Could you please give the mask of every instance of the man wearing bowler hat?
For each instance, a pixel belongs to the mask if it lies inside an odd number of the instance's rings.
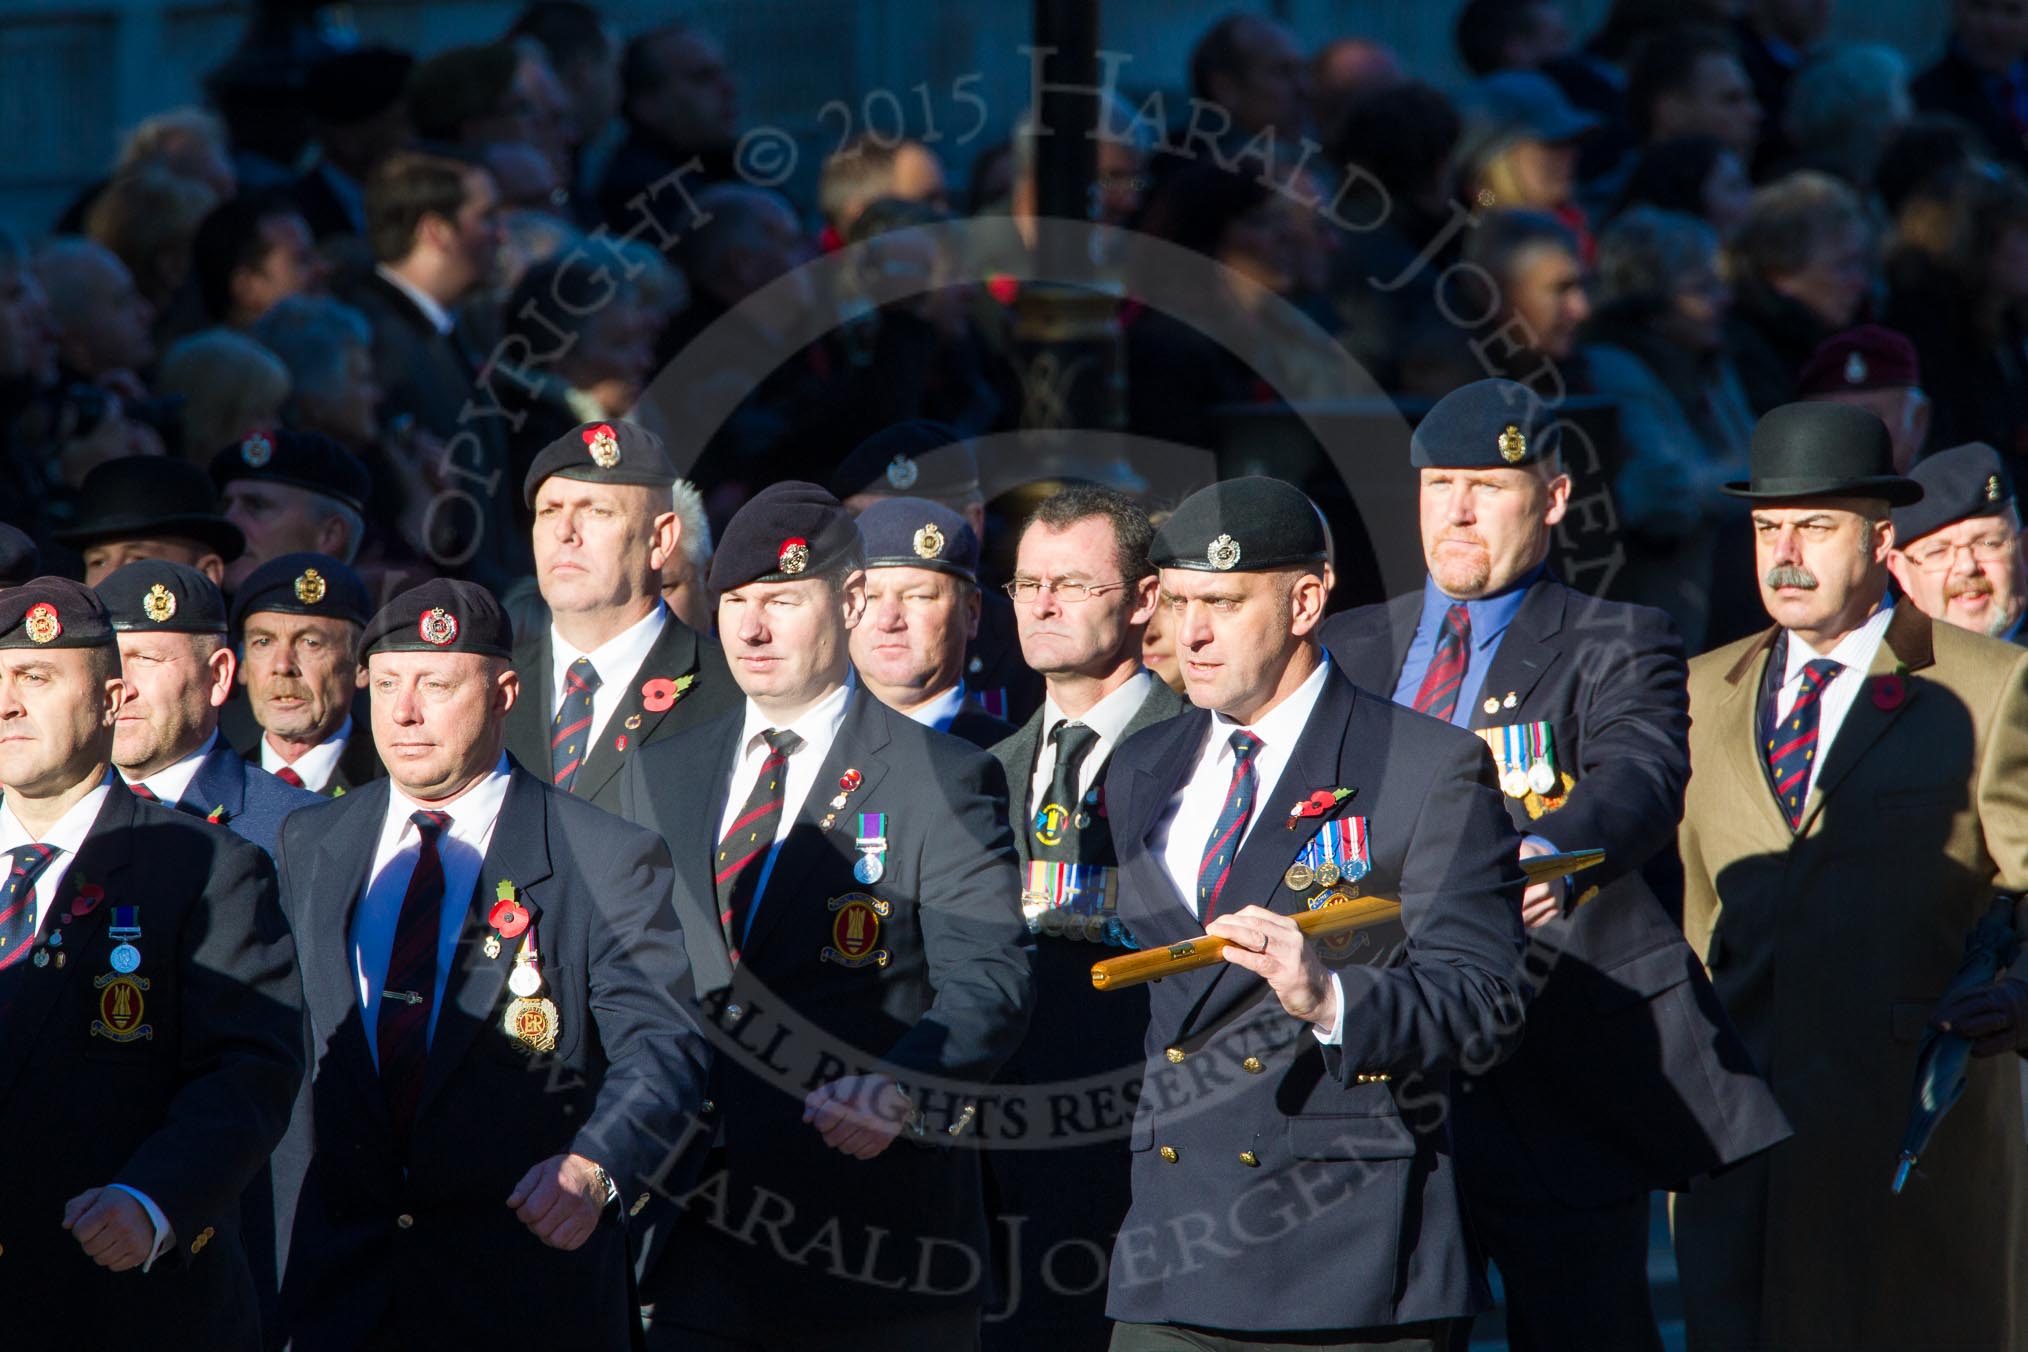
[[[1684,930],[1795,1131],[1795,1137],[1677,1199],[1676,1242],[1691,1347],[2013,1347],[2028,1336],[2028,1280],[2020,1261],[2028,1188],[2016,1051],[2028,1047],[2028,981],[2014,974],[1936,1009],[1995,890],[2028,890],[2028,653],[1929,617],[1888,590],[1893,511],[1921,504],[1924,487],[1894,472],[1890,436],[1873,413],[1832,403],[1799,403],[1769,411],[1753,434],[1750,481],[1728,486],[1750,516],[1760,590],[1773,627],[1690,663],[1691,764],[1679,844],[1686,877]],[[1909,1108],[1919,1042],[1932,1017],[1975,1039],[1968,1088],[1900,1196],[1888,1189]]]
[[[362,543],[363,515],[372,492],[372,474],[356,455],[321,433],[279,427],[254,431],[215,454],[208,469],[228,520],[240,528],[246,540],[245,552],[226,570],[225,589],[235,592],[257,565],[282,553],[318,552],[352,563]]]
[[[243,553],[245,542],[242,532],[222,515],[213,487],[202,468],[183,460],[153,455],[108,460],[92,469],[83,480],[75,520],[50,538],[82,554],[85,585],[94,586],[117,567],[141,558],[159,558],[191,566],[221,586],[228,566]]]
[[[1918,463],[1909,476],[1925,488],[1922,500],[1894,511],[1895,547],[1889,556],[1888,566],[1904,595],[1934,619],[2017,644],[2028,644],[2028,625],[2022,622],[2028,603],[2028,562],[2024,562],[2020,521],[2012,480],[1996,449],[1984,443],[1971,443],[1942,451]]]

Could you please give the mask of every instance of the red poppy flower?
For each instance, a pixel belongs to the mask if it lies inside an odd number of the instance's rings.
[[[646,681],[640,690],[645,711],[659,713],[668,710],[677,700],[676,682],[668,678],[656,678]]]
[[[512,900],[499,900],[489,912],[488,924],[504,938],[511,940],[520,936],[528,927],[530,916],[526,908]]]
[[[840,778],[839,783],[840,789],[848,793],[857,789],[863,780],[860,772],[852,768],[848,768]]]
[[[1876,678],[1872,684],[1872,699],[1875,706],[1884,711],[1890,711],[1899,707],[1906,697],[1906,684],[1899,675],[1890,675]]]
[[[88,914],[99,906],[104,898],[104,889],[96,884],[82,883],[77,886],[74,898],[69,908],[72,915],[81,916]]]

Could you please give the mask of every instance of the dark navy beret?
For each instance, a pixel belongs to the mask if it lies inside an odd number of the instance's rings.
[[[841,463],[830,479],[831,490],[840,500],[864,493],[884,497],[911,495],[949,501],[980,491],[979,464],[971,447],[954,427],[918,418],[886,427],[859,444]]]
[[[1303,492],[1281,480],[1257,476],[1221,481],[1195,493],[1181,503],[1156,533],[1150,547],[1150,560],[1158,568],[1178,568],[1205,571],[1265,571],[1324,562],[1328,551],[1323,519]]]
[[[2000,515],[2014,504],[2013,485],[1997,449],[1981,441],[1945,449],[1916,463],[1908,476],[1923,486],[1923,497],[1912,505],[1891,512],[1897,546],[1904,547],[1925,536],[1963,520]]]
[[[969,524],[957,512],[924,498],[884,498],[863,511],[856,521],[863,541],[866,568],[907,566],[932,569],[976,581],[980,544]]]
[[[95,589],[116,632],[169,632],[223,634],[227,632],[227,612],[222,592],[208,576],[186,565],[165,560],[149,559],[126,564],[103,578]]]
[[[251,572],[234,595],[231,618],[233,631],[240,632],[248,615],[272,612],[339,618],[364,627],[372,616],[373,609],[367,587],[355,571],[334,557],[312,552],[294,552],[266,560]]]
[[[358,512],[363,512],[372,490],[371,472],[360,458],[328,436],[313,431],[279,428],[252,431],[235,443],[217,452],[210,462],[210,476],[221,497],[229,483],[241,480],[257,480],[305,489],[329,497]]]
[[[836,498],[815,483],[784,481],[769,485],[740,508],[721,535],[711,560],[708,587],[715,595],[756,582],[788,582],[860,565],[863,555],[861,536],[852,518]]]
[[[112,646],[117,642],[103,602],[93,590],[74,580],[54,577],[40,577],[0,592],[0,649],[85,648]]]
[[[498,600],[481,584],[455,579],[434,579],[398,595],[371,619],[362,638],[362,659],[381,652],[454,652],[509,658],[513,649],[512,623]]]
[[[17,586],[40,574],[40,553],[32,538],[13,526],[0,523],[0,587]]]
[[[551,442],[537,454],[523,482],[524,504],[532,508],[537,488],[551,475],[592,482],[669,489],[678,477],[659,436],[647,429],[624,421],[584,423]]]
[[[1411,464],[1417,468],[1481,469],[1519,467],[1536,463],[1558,449],[1560,434],[1554,412],[1526,386],[1508,380],[1486,379],[1461,387],[1440,399],[1416,427],[1411,440]]]

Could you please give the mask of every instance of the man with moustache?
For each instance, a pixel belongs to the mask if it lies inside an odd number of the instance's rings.
[[[924,498],[881,498],[858,515],[866,573],[866,613],[850,633],[849,652],[855,671],[871,695],[924,726],[959,737],[984,750],[1013,734],[1013,725],[988,713],[970,694],[964,674],[967,643],[977,635],[981,602],[977,578],[979,541],[971,526],[956,513]]]
[[[234,688],[236,657],[227,643],[227,610],[218,588],[196,569],[162,560],[142,560],[117,569],[95,588],[116,632],[126,696],[117,721],[112,757],[126,787],[142,799],[165,804],[225,827],[273,857],[280,824],[291,811],[320,801],[315,794],[289,785],[245,760],[219,735],[219,713]]]
[[[253,727],[227,728],[238,752],[284,782],[331,798],[376,779],[384,773],[366,724],[364,699],[359,699],[359,636],[372,610],[364,582],[347,566],[331,556],[298,552],[270,559],[251,573],[233,600],[233,629],[244,657],[239,675]]]
[[[1683,646],[1664,613],[1586,596],[1554,577],[1547,555],[1571,493],[1554,412],[1522,384],[1485,379],[1443,397],[1411,437],[1427,576],[1422,590],[1328,619],[1322,639],[1354,684],[1478,734],[1492,751],[1523,858],[1559,849],[1604,848],[1605,864],[1571,881],[1533,884],[1524,894],[1522,917],[1544,963],[1522,1037],[1511,1058],[1460,1085],[1453,1112],[1459,1171],[1477,1234],[1502,1278],[1508,1342],[1516,1351],[1661,1348],[1647,1277],[1651,1191],[1679,1186],[1775,1143],[1788,1131],[1665,904],[1643,874],[1671,845],[1690,768]]]
[[[664,834],[677,864],[675,899],[707,1016],[735,1045],[714,1066],[702,1182],[684,1195],[649,1205],[640,1285],[652,1348],[746,1352],[975,1349],[986,1286],[986,1227],[978,1153],[959,1139],[992,1109],[979,1092],[1021,1040],[1033,1002],[1001,768],[991,757],[898,714],[852,683],[847,638],[866,610],[860,534],[842,506],[818,485],[789,481],[768,486],[736,513],[717,545],[709,579],[731,670],[745,697],[743,709],[647,749],[630,767],[623,798],[626,815]],[[750,1026],[784,1029],[774,1047],[787,1063],[757,1053]],[[743,1217],[767,1217],[770,1240],[757,1239]]]
[[[1893,509],[1918,504],[1923,486],[1893,473],[1890,435],[1874,415],[1845,405],[1783,405],[1761,419],[1751,445],[1751,480],[1727,487],[1750,510],[1762,596],[1773,627],[1690,663],[1691,777],[1679,842],[1686,878],[1684,930],[1795,1130],[1795,1139],[1677,1199],[1675,1239],[1691,1348],[1833,1346],[1852,1349],[2017,1346],[2028,1331],[2021,1249],[2027,1170],[2016,1052],[2028,1046],[2028,974],[2021,970],[1936,1008],[1996,890],[2028,890],[2028,652],[1931,618],[1888,591]],[[1931,1017],[1975,1039],[1967,1089],[1900,1196],[1888,1186],[1905,1124],[1920,1040]]]
[[[670,864],[661,840],[549,786],[505,753],[505,716],[519,692],[506,613],[478,584],[438,579],[398,595],[367,624],[362,643],[386,779],[288,819],[280,847],[282,899],[300,949],[313,1059],[311,1084],[275,1157],[276,1232],[284,1244],[280,1332],[300,1352],[378,1347],[542,1346],[626,1350],[639,1338],[629,1291],[625,1205],[659,1177],[666,1146],[701,1103],[708,1051],[679,994],[687,979],[682,936],[669,906]]]
[[[737,698],[719,644],[675,618],[661,598],[662,569],[682,545],[682,520],[672,507],[671,488],[677,478],[658,437],[645,429],[621,422],[583,424],[554,441],[534,459],[524,485],[524,499],[534,514],[533,543],[537,581],[551,618],[549,627],[518,650],[514,666],[528,678],[527,696],[509,712],[509,748],[524,765],[545,771],[553,784],[610,811],[618,811],[621,773],[642,746],[664,740],[736,706]]]
[[[1984,443],[1972,443],[1939,452],[1917,464],[1909,477],[1924,487],[1923,499],[1893,512],[1896,545],[1888,557],[1888,568],[1904,596],[1932,618],[2019,645],[2028,645],[2028,627],[2022,620],[2028,605],[2028,562],[2024,562],[2020,520],[2011,479],[1997,451]]]
[[[1132,1125],[1132,1205],[1113,1250],[1108,1307],[1115,1349],[1450,1348],[1489,1296],[1472,1256],[1441,1106],[1451,1065],[1497,1061],[1519,1016],[1519,848],[1482,745],[1467,734],[1354,687],[1319,644],[1327,547],[1321,515],[1298,490],[1276,479],[1222,481],[1184,500],[1151,545],[1194,709],[1136,735],[1113,755],[1104,792],[1120,863],[1119,917],[1147,951],[1210,934],[1227,940],[1222,964],[1165,978],[1151,989],[1144,1075]],[[1293,918],[1341,884],[1400,901],[1407,940],[1394,963],[1329,967]]]
[[[1142,630],[1155,609],[1157,581],[1146,553],[1153,531],[1145,512],[1122,494],[1095,486],[1074,486],[1043,501],[1021,530],[1013,576],[1008,585],[1026,664],[1045,678],[1045,704],[1020,730],[993,748],[1011,785],[1014,846],[1024,872],[1023,907],[1036,938],[1037,1010],[1027,1038],[998,1078],[1005,1085],[1070,1085],[1097,1076],[1136,1082],[1148,1000],[1144,990],[1102,995],[1090,985],[1090,965],[1131,940],[1115,922],[1117,856],[1101,792],[1113,750],[1137,732],[1184,711],[1182,699],[1141,665]],[[1061,1126],[1052,1119],[1044,1090],[1029,1103],[1027,1135],[1051,1134],[1045,1149],[1012,1147],[988,1155],[997,1196],[996,1271],[1003,1272],[1005,1317],[985,1326],[986,1346],[1013,1352],[1044,1345],[1065,1352],[1106,1347],[1105,1289],[1065,1275],[1076,1254],[1104,1254],[1129,1203],[1125,1120],[1092,1110]]]
[[[0,886],[0,1134],[15,1152],[0,1213],[0,1258],[13,1304],[4,1341],[11,1351],[182,1345],[250,1352],[261,1345],[255,1293],[239,1231],[240,1197],[280,1138],[303,1071],[303,1022],[293,943],[277,903],[273,866],[254,846],[122,790],[109,768],[124,691],[114,631],[96,595],[73,581],[43,577],[0,594],[0,850],[9,862]]]

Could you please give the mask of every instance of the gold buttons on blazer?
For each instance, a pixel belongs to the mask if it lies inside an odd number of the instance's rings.
[[[1246,1072],[1254,1074],[1262,1073],[1265,1068],[1263,1064],[1258,1058],[1249,1056],[1242,1063],[1242,1067]]]
[[[190,1246],[190,1251],[193,1256],[200,1254],[214,1236],[215,1232],[214,1228],[207,1226],[192,1239]]]
[[[636,1216],[644,1210],[650,1201],[649,1193],[642,1193],[631,1206],[628,1213],[631,1216]]]
[[[1248,1150],[1240,1153],[1239,1162],[1243,1165],[1250,1168],[1260,1168],[1260,1160],[1255,1152]]]
[[[1163,1160],[1172,1164],[1178,1162],[1180,1153],[1173,1147],[1164,1145],[1160,1148],[1158,1153]]]
[[[1356,1083],[1361,1085],[1391,1082],[1391,1073],[1357,1073],[1356,1078]]]
[[[1179,1064],[1185,1060],[1186,1054],[1183,1050],[1177,1047],[1170,1047],[1165,1050],[1165,1055],[1168,1061],[1173,1064]]]

